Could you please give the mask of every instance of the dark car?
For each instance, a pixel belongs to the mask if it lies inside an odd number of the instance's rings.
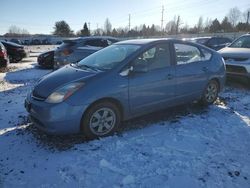
[[[8,59],[7,52],[3,44],[0,42],[0,68],[5,67],[7,67],[9,59],[8,61]]]
[[[54,51],[56,50],[51,50],[46,52],[45,52],[39,55],[37,59],[38,64],[42,67],[45,68],[53,68],[54,66]]]
[[[22,44],[21,40],[17,39],[11,39],[10,42],[15,43],[21,45]]]
[[[38,39],[34,39],[31,41],[31,45],[41,45],[42,43],[43,42]]]
[[[118,42],[118,39],[112,37],[102,36],[93,36],[91,37],[82,37],[75,39],[68,40],[64,40],[62,45],[58,47],[58,48],[55,52],[55,63],[54,68],[57,69],[67,64],[74,63],[76,63],[85,58],[91,54],[97,51],[114,43]]]
[[[27,56],[27,52],[24,50],[24,46],[23,45],[19,45],[11,42],[1,41],[2,43],[5,47],[6,48],[8,57],[9,57],[10,63],[16,63],[20,61],[25,57]]]
[[[119,126],[122,120],[126,120],[159,110],[169,107],[187,103],[196,100],[200,100],[204,105],[212,104],[217,98],[219,92],[223,89],[225,77],[225,64],[220,54],[206,47],[201,45],[174,39],[139,39],[119,42],[94,53],[80,61],[79,63],[67,65],[43,77],[28,95],[25,101],[25,106],[34,125],[45,132],[52,134],[60,134],[83,133],[87,138],[92,139],[113,134]]]
[[[194,38],[190,39],[190,41],[204,45],[208,47],[217,51],[225,47],[231,43],[233,41],[229,38],[225,37],[196,37],[198,38]]]

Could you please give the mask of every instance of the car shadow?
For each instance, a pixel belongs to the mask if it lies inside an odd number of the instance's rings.
[[[125,133],[129,131],[134,130],[145,128],[154,124],[165,126],[170,125],[175,125],[170,128],[177,128],[181,127],[180,120],[184,117],[193,117],[199,115],[205,118],[207,113],[212,109],[202,106],[198,103],[191,103],[187,104],[170,108],[149,114],[127,121],[123,122],[116,134],[119,137],[123,137]],[[18,135],[32,135],[38,146],[41,146],[52,151],[56,151],[57,150],[62,151],[66,150],[73,149],[76,144],[80,144],[89,142],[85,137],[79,134],[75,135],[59,136],[49,135],[37,129],[29,120],[26,115],[23,117],[18,117],[19,121],[15,126],[23,125],[27,125],[25,127],[11,131],[0,136],[4,136],[6,134],[10,134],[14,132]],[[27,69],[23,70],[19,70],[14,72],[8,72],[4,78],[7,82],[16,84],[17,83],[21,83],[25,86],[19,86],[13,89],[8,90],[11,94],[16,92],[24,87],[31,86],[42,76],[50,72],[47,70],[42,70],[36,67],[39,71],[29,70],[34,68]],[[219,108],[217,105],[227,106],[231,99],[226,97],[220,97],[216,102],[214,106],[215,108]],[[236,89],[241,89],[244,91],[246,90],[245,86],[240,84],[239,86],[238,83]],[[246,125],[246,123],[235,114],[236,118],[237,118]],[[229,84],[229,90],[232,89],[231,81]],[[226,110],[224,109],[218,109],[221,110]],[[24,112],[25,110],[23,106]]]

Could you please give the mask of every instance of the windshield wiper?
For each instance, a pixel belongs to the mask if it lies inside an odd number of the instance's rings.
[[[100,69],[96,67],[91,66],[83,64],[84,65],[78,65],[79,68],[84,68],[82,67],[96,71],[100,71]]]

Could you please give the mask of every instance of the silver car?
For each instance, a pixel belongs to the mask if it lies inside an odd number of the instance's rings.
[[[117,39],[112,37],[98,36],[94,36],[92,37],[82,37],[75,39],[68,40],[64,40],[62,45],[57,48],[54,55],[54,68],[57,69],[67,64],[74,63],[76,63],[85,58],[91,54],[118,41]]]
[[[225,60],[226,68],[227,75],[230,77],[241,77],[246,78],[250,81],[250,34],[247,34],[242,36],[237,39],[230,45],[220,50],[219,52]]]

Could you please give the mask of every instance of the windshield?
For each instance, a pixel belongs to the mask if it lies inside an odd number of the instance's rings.
[[[238,48],[250,48],[250,36],[244,36],[237,39],[237,40],[232,43],[229,47]]]
[[[82,68],[90,68],[102,70],[108,70],[112,69],[117,65],[124,60],[130,55],[138,49],[141,47],[138,45],[112,45],[110,46],[105,48],[87,57],[76,64],[77,67]]]

